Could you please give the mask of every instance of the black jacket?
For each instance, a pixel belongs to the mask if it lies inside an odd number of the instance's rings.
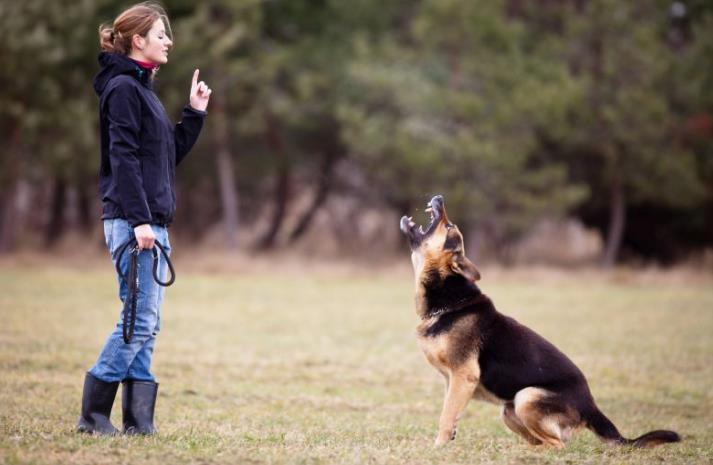
[[[99,62],[102,68],[94,79],[94,88],[100,99],[101,158],[99,188],[103,204],[102,219],[124,218],[133,226],[148,223],[166,225],[171,223],[175,210],[175,168],[189,151],[196,141],[201,130],[206,113],[187,106],[183,110],[182,121],[174,126],[161,103],[153,91],[149,72],[124,55],[102,52],[99,56]]]

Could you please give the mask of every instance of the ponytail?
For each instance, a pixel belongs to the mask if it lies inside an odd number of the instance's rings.
[[[100,48],[104,51],[123,54],[127,54],[130,49],[130,42],[128,45],[121,33],[116,33],[110,24],[102,24],[99,28],[99,42]]]

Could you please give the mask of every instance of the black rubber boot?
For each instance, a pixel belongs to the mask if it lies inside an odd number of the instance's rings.
[[[123,384],[123,394],[122,403],[123,423],[124,433],[131,435],[139,434],[150,435],[157,433],[157,430],[154,425],[154,411],[157,397],[158,383],[148,381],[126,380],[122,382]]]
[[[87,373],[85,379],[83,391],[81,416],[77,426],[77,431],[85,433],[104,435],[114,435],[120,432],[110,423],[110,414],[118,387],[119,382],[105,382]]]

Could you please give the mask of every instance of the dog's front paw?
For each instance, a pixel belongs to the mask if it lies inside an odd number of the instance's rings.
[[[435,441],[434,446],[435,447],[440,447],[444,446],[450,442],[451,441],[455,439],[457,431],[455,429],[451,432],[449,432],[439,433],[439,434]]]

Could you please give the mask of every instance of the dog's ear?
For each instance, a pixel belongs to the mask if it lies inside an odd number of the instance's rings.
[[[481,279],[480,273],[472,262],[466,257],[462,255],[454,256],[454,257],[451,263],[451,267],[453,271],[461,275],[471,282],[477,281]]]

